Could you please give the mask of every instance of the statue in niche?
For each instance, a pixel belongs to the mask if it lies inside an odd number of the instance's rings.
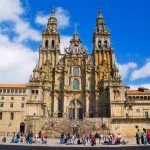
[[[118,99],[120,95],[120,91],[118,90],[113,90],[114,96],[114,100],[117,100]]]
[[[79,49],[77,45],[75,45],[73,49],[74,54],[75,53],[78,53]]]

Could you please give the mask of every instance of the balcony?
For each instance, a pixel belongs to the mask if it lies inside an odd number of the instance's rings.
[[[143,116],[112,116],[111,119],[114,120],[150,120],[150,116],[146,116],[142,115]]]

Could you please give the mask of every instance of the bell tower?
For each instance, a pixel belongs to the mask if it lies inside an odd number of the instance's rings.
[[[95,86],[98,87],[100,82],[103,80],[108,81],[111,75],[111,71],[113,66],[113,57],[114,53],[112,47],[111,48],[110,37],[110,33],[107,27],[106,27],[104,19],[99,9],[98,11],[98,15],[96,21],[96,26],[95,30],[93,34],[93,51],[95,67]]]
[[[39,51],[39,67],[41,67],[46,61],[47,59],[54,67],[56,63],[57,54],[58,56],[60,53],[60,37],[59,32],[57,26],[57,18],[55,16],[55,11],[56,10],[52,9],[50,17],[49,17],[46,29],[43,30],[42,37],[42,41]]]

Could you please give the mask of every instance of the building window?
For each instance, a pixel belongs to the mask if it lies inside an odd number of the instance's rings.
[[[24,103],[21,103],[21,108],[24,108]]]
[[[25,100],[25,97],[22,97],[22,100]]]
[[[108,47],[108,43],[106,39],[104,42],[104,47]]]
[[[14,89],[11,89],[11,93],[14,93]]]
[[[89,90],[92,91],[94,90],[94,85],[92,81],[90,81],[89,84]]]
[[[10,89],[7,89],[7,93],[10,93]]]
[[[63,111],[63,100],[59,99],[58,100],[58,111],[62,113]]]
[[[13,120],[14,120],[14,113],[12,111],[10,114],[10,119]]]
[[[6,93],[6,89],[3,89],[3,93]]]
[[[2,120],[2,112],[0,112],[0,120]]]
[[[4,100],[4,97],[1,97],[1,100]]]
[[[3,103],[0,103],[0,107],[3,107]]]
[[[10,103],[10,107],[13,108],[13,103]]]
[[[78,90],[79,88],[79,81],[76,79],[74,79],[73,82],[73,88],[74,90]]]
[[[23,90],[24,95],[26,92],[26,90]]]
[[[101,40],[99,40],[98,43],[98,47],[101,48]]]
[[[72,75],[79,75],[79,67],[73,67],[73,70]]]
[[[129,114],[127,113],[125,115],[127,120],[129,118]]]
[[[45,48],[48,48],[48,40],[46,40],[45,43]]]
[[[0,89],[0,93],[2,93],[2,89]]]
[[[34,94],[34,90],[32,90],[31,93]]]
[[[52,48],[54,48],[55,42],[56,41],[52,40]]]
[[[149,118],[149,114],[148,111],[145,111],[145,118]]]
[[[61,90],[62,92],[63,88],[63,84],[61,80],[59,83],[59,90]]]
[[[36,94],[38,94],[38,90],[36,90]]]
[[[136,109],[136,112],[139,113],[140,111],[140,109]]]
[[[19,89],[19,93],[22,93],[22,91],[23,90]]]
[[[11,97],[11,100],[14,100],[14,97]]]
[[[15,89],[15,93],[18,93],[18,89]]]

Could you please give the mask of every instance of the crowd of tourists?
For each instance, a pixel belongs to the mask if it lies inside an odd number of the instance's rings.
[[[144,144],[145,145],[150,144],[150,131],[143,128],[143,129],[141,132],[138,128],[137,130],[135,138],[136,136],[136,142],[139,146],[139,144]]]
[[[108,136],[104,136],[104,135],[99,133],[91,134],[88,135],[84,134],[81,136],[78,135],[80,134],[68,134],[62,133],[60,137],[60,143],[63,144],[81,144],[85,145],[90,144],[93,146],[97,144],[106,144],[110,145],[121,144],[121,134],[118,133],[117,135],[111,134],[106,135]]]
[[[47,137],[44,133],[43,134],[40,130],[40,132],[35,134],[34,136],[32,131],[27,134],[27,135],[22,132],[21,134],[21,132],[15,133],[14,134],[14,135],[11,140],[11,143],[19,143],[34,144],[32,143],[41,144],[47,144],[47,139],[46,141]],[[7,139],[5,136],[2,140],[2,143],[6,143]]]

